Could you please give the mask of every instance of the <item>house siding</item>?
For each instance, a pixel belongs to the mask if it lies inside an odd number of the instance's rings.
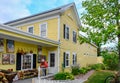
[[[47,37],[46,38],[56,41],[58,41],[58,18],[51,18],[51,19],[38,22],[35,22],[31,24],[28,24],[28,23],[18,27],[17,28],[23,31],[27,32],[27,28],[30,26],[33,26],[34,28],[34,33],[32,34],[39,36],[40,36],[40,24],[45,23],[47,24]]]
[[[77,22],[75,21],[74,16],[73,9],[71,8],[69,9],[65,12],[64,12],[60,18],[61,21],[59,22],[61,23],[60,26],[61,26],[60,29],[61,33],[60,31],[60,44],[61,42],[60,49],[60,62],[59,66],[60,64],[60,69],[62,69],[63,59],[63,53],[67,51],[68,52],[70,52],[70,67],[66,67],[65,70],[66,71],[70,71],[72,64],[72,54],[75,53],[77,54],[77,65],[78,63],[81,67],[91,64],[95,64],[97,60],[97,56],[96,47],[95,47],[90,44],[85,44],[87,43],[81,44],[80,44],[78,40],[77,43],[74,43],[73,40],[73,31],[76,31],[78,36],[79,32],[78,29],[80,28],[77,26]],[[63,32],[64,34],[63,26],[65,23],[68,27],[69,25],[69,40],[65,39],[64,40]],[[88,52],[91,54],[87,56],[84,56],[84,52],[85,53]],[[70,14],[73,19],[72,19],[67,15]],[[91,47],[92,47],[92,49],[88,48]],[[94,50],[96,51],[93,51]]]

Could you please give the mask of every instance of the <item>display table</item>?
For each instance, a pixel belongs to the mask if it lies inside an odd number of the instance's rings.
[[[3,76],[0,76],[0,83],[3,79]]]
[[[17,73],[13,72],[6,74],[5,75],[5,76],[8,81],[8,83],[12,83],[13,81],[13,79]]]
[[[3,79],[4,75],[6,79],[7,79],[8,83],[12,83],[13,81],[13,79],[17,73],[15,72],[10,71],[6,70],[4,70],[0,69],[0,72],[4,74],[3,75],[1,78],[0,76],[0,81],[4,80]]]

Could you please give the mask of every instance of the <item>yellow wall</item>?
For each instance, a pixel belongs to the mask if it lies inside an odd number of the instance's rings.
[[[32,34],[39,36],[40,36],[40,24],[45,23],[47,23],[47,38],[58,41],[58,18],[56,17],[57,18],[53,18],[48,20],[37,22],[32,23],[28,24],[24,24],[24,25],[17,27],[23,31],[27,32],[27,28],[30,26],[34,26],[34,33]]]
[[[4,65],[0,64],[0,69],[14,69],[12,70],[16,71],[16,54],[19,48],[19,50],[22,50],[28,52],[30,52],[31,49],[35,55],[37,52],[37,46],[35,45],[25,43],[16,41],[14,42],[15,46],[14,45],[15,49],[14,53],[11,53],[15,55],[15,64],[11,64],[5,65],[7,64]],[[6,50],[6,40],[4,38],[4,52],[0,53],[1,54],[1,58],[2,58],[2,54],[7,53]],[[1,62],[2,62],[2,61],[1,60]]]
[[[73,8],[69,9],[61,15],[61,19],[60,17],[61,22],[60,27],[61,25],[60,30],[60,43],[61,41],[60,50],[60,62],[59,66],[60,64],[60,69],[62,69],[63,57],[63,53],[67,51],[68,52],[70,52],[70,67],[67,67],[66,66],[65,71],[69,71],[71,67],[72,63],[72,55],[73,53],[77,53],[77,63],[81,65],[79,66],[85,66],[89,64],[95,64],[97,61],[97,54],[96,49],[98,49],[90,44],[85,44],[87,43],[80,45],[78,40],[77,43],[74,43],[72,39],[73,37],[73,31],[76,31],[78,36],[79,32],[78,34],[78,30],[79,26],[78,28],[77,23],[74,18],[75,17],[72,9]],[[69,40],[63,38],[63,30],[64,32],[63,28],[63,24],[65,24],[69,26]],[[86,56],[84,56],[84,52],[85,53],[87,52],[90,54]],[[70,18],[69,16],[70,14]]]
[[[104,59],[102,56],[98,56],[100,57],[97,57],[97,63],[103,63]]]
[[[0,53],[0,69],[6,69],[4,70],[10,69],[14,69],[12,70],[16,71],[16,54],[18,51],[19,50],[23,50],[24,52],[28,52],[29,54],[30,50],[32,50],[34,54],[38,54],[37,53],[38,46],[36,45],[26,43],[22,42],[14,41],[15,43],[14,42],[15,46],[14,45],[15,49],[14,53],[11,53],[15,55],[15,64],[4,64],[3,66],[2,61],[2,54],[7,53],[6,50],[6,39],[4,39],[4,52]],[[48,52],[51,51],[55,51],[58,49],[55,47],[42,47],[42,55],[46,55],[46,59],[48,60]],[[36,60],[37,65],[37,69],[39,65],[40,65]]]

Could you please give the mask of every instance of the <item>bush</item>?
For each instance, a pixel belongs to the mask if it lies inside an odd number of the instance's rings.
[[[54,77],[55,80],[69,80],[67,79],[71,80],[74,80],[74,76],[70,73],[66,72],[60,72],[62,73],[57,73]]]
[[[97,70],[102,70],[106,69],[105,65],[103,64],[99,64],[101,63],[97,64],[90,65],[88,66],[92,68],[90,69]]]
[[[72,72],[70,72],[74,75],[78,75],[79,73],[80,68],[79,65],[74,65],[76,66],[72,66],[71,70],[72,68]]]
[[[80,68],[79,72],[80,74],[84,74],[88,72],[88,69],[84,67]]]
[[[109,68],[107,69],[114,70],[118,69],[118,63],[119,59],[118,58],[118,54],[113,52],[114,53],[110,53],[106,52],[102,54],[102,55],[104,59],[103,63]]]

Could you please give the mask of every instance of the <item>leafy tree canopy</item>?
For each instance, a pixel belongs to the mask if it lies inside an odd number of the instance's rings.
[[[100,48],[102,44],[104,44],[108,41],[116,40],[114,39],[119,36],[120,36],[120,26],[119,22],[120,16],[120,1],[118,0],[87,0],[83,2],[82,5],[85,9],[85,11],[86,12],[82,13],[81,21],[82,19],[82,24],[83,24],[85,25],[81,27],[80,31],[85,32],[87,34],[87,38],[80,36],[79,35],[79,39],[81,43],[86,42],[92,43],[91,42],[95,44]],[[119,37],[118,40],[120,39]]]

